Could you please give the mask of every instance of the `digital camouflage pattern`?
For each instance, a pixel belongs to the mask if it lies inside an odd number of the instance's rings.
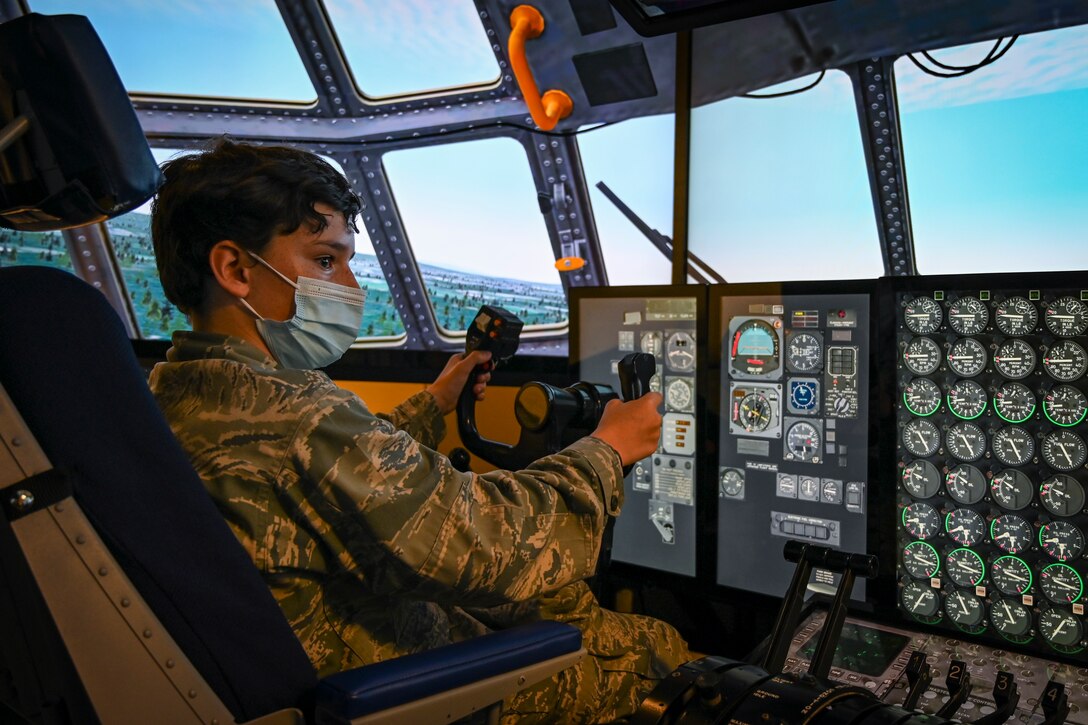
[[[339,387],[321,372],[283,369],[265,353],[241,339],[206,333],[178,332],[166,360],[152,370],[150,385],[172,428],[230,526],[261,571],[320,676],[442,645],[542,617],[579,626],[589,653],[583,664],[518,695],[505,708],[509,722],[605,722],[630,713],[654,683],[691,656],[676,631],[660,621],[602,610],[581,580],[592,574],[607,513],[618,513],[623,494],[619,457],[609,445],[589,437],[518,472],[461,473],[433,449],[444,434],[444,421],[430,393],[418,393],[385,417],[372,414],[358,396]]]

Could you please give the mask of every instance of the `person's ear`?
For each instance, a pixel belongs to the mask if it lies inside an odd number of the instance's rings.
[[[251,271],[254,263],[245,249],[235,242],[230,240],[223,240],[216,243],[209,252],[209,264],[212,275],[218,285],[230,296],[238,298],[246,298],[250,291]]]

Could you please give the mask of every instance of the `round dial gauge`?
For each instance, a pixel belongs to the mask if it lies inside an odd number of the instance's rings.
[[[937,534],[940,529],[940,518],[936,508],[924,503],[913,503],[902,510],[901,521],[905,529],[916,539],[928,539]]]
[[[985,566],[981,557],[975,552],[967,548],[960,548],[952,551],[948,554],[945,561],[947,575],[956,585],[961,587],[976,586],[981,582],[985,574]]]
[[[1039,545],[1049,556],[1059,561],[1068,561],[1079,557],[1083,550],[1085,541],[1082,533],[1079,528],[1068,522],[1059,520],[1050,522],[1040,529],[1039,538]]]
[[[989,312],[986,305],[977,298],[967,297],[961,297],[950,304],[948,315],[950,328],[963,335],[978,334],[984,330],[989,320]]]
[[[1078,601],[1083,593],[1083,580],[1077,571],[1065,563],[1054,563],[1045,567],[1039,574],[1040,587],[1045,596],[1051,601],[1057,603],[1072,603]]]
[[[1030,631],[1032,623],[1030,611],[1018,601],[1001,598],[992,604],[990,610],[990,620],[996,630],[1004,636],[1011,638],[1024,636]]]
[[[906,304],[904,311],[904,321],[908,329],[917,334],[927,334],[936,331],[942,322],[942,312],[940,304],[930,297],[917,297]]]
[[[748,393],[743,397],[736,409],[736,422],[749,432],[760,432],[767,429],[773,417],[773,411],[772,404],[765,395],[759,392]]]
[[[1056,425],[1064,427],[1074,426],[1082,422],[1088,412],[1088,398],[1078,388],[1065,384],[1055,386],[1043,397],[1043,410],[1048,419]]]
[[[1018,380],[1028,377],[1036,366],[1036,353],[1029,344],[1022,340],[1013,338],[1006,341],[999,346],[994,355],[994,367],[1005,377],[1012,380]]]
[[[969,420],[979,417],[985,410],[988,403],[986,391],[980,384],[970,380],[959,380],[948,390],[947,403],[950,410],[959,418]]]
[[[661,354],[661,346],[662,340],[661,333],[657,332],[645,332],[640,339],[640,350],[645,353],[652,354],[656,358],[660,358]]]
[[[995,322],[997,326],[1004,334],[1012,336],[1028,334],[1034,330],[1038,322],[1038,311],[1033,303],[1022,297],[1011,297],[998,304],[995,310]]]
[[[682,331],[672,332],[667,341],[665,351],[666,361],[670,369],[676,371],[689,371],[694,367],[695,363],[696,346],[693,338],[689,333]]]
[[[946,598],[944,606],[945,612],[952,621],[961,627],[974,627],[983,621],[984,614],[982,602],[977,596],[960,591],[955,591]]]
[[[1085,491],[1081,484],[1069,475],[1057,474],[1044,481],[1040,488],[1040,500],[1047,511],[1057,516],[1070,516],[1080,513],[1084,506],[1085,500]]]
[[[1024,519],[1019,516],[1006,514],[994,518],[990,527],[991,538],[998,547],[1011,554],[1017,554],[1027,549],[1033,541],[1033,531],[1031,525]]]
[[[822,346],[820,341],[814,334],[802,332],[792,335],[787,342],[786,353],[787,366],[794,372],[808,372],[816,370],[820,365],[822,358]]]
[[[962,422],[950,426],[946,434],[946,445],[950,454],[962,461],[976,461],[984,455],[986,447],[986,438],[983,429],[974,423]]]
[[[1003,593],[1010,595],[1022,595],[1030,590],[1033,580],[1031,569],[1027,563],[1018,557],[1010,555],[1005,555],[997,558],[992,565],[990,577],[996,588]]]
[[[1034,488],[1029,478],[1020,471],[1013,469],[1006,469],[995,475],[991,482],[991,493],[994,499],[1001,507],[1011,510],[1021,510],[1030,504],[1033,498]]]
[[[740,494],[744,486],[744,478],[740,471],[733,469],[726,469],[721,472],[719,487],[721,496],[734,497]]]
[[[1066,337],[1083,334],[1088,327],[1088,309],[1084,303],[1073,297],[1066,296],[1055,300],[1046,307],[1044,317],[1047,328],[1057,336]]]
[[[661,377],[660,373],[655,373],[650,379],[649,383],[649,387],[651,391],[659,393],[661,392]],[[660,366],[657,366],[657,370],[660,370]]]
[[[925,419],[913,419],[904,426],[902,434],[903,443],[906,449],[915,456],[922,457],[933,455],[938,449],[940,445],[940,433],[936,425]]]
[[[1022,466],[1031,460],[1035,452],[1035,443],[1031,435],[1023,427],[1010,425],[1002,428],[993,435],[991,442],[991,448],[996,459],[1007,466]]]
[[[983,371],[987,363],[987,354],[983,345],[973,338],[964,338],[956,341],[949,350],[947,360],[950,368],[961,377],[972,377]]]
[[[1071,471],[1083,466],[1088,456],[1088,448],[1079,435],[1068,430],[1060,430],[1049,433],[1043,440],[1042,445],[1043,457],[1047,464],[1059,471]]]
[[[1004,421],[1012,423],[1021,423],[1030,419],[1035,412],[1036,402],[1035,396],[1028,387],[1020,383],[1006,383],[994,394],[994,405],[997,413]]]
[[[916,375],[927,375],[936,371],[941,364],[941,352],[939,346],[933,340],[923,337],[918,337],[911,340],[908,344],[903,354],[904,363],[909,370]]]
[[[963,546],[973,546],[981,541],[985,535],[985,522],[981,515],[972,509],[963,508],[953,510],[946,515],[945,524],[945,529],[950,539]]]
[[[962,464],[953,468],[948,472],[946,480],[946,487],[950,496],[959,503],[969,505],[977,503],[982,500],[987,489],[985,477],[979,469],[973,466]]]
[[[1045,370],[1053,378],[1062,382],[1071,382],[1083,376],[1088,366],[1088,353],[1078,344],[1070,340],[1066,340],[1057,343],[1050,348],[1043,360]]]
[[[1082,623],[1078,617],[1067,611],[1056,608],[1052,608],[1041,614],[1039,618],[1039,631],[1047,642],[1057,650],[1070,653],[1080,650],[1084,632]]]
[[[940,558],[935,548],[926,542],[916,541],[905,546],[902,553],[903,565],[909,574],[918,579],[925,579],[934,578],[940,567]]]
[[[691,411],[694,396],[691,381],[685,378],[675,378],[667,384],[665,392],[666,403],[668,408],[677,411]]]
[[[904,389],[903,396],[904,404],[911,413],[918,416],[930,416],[939,409],[941,401],[941,392],[937,384],[926,378],[914,378]]]
[[[938,613],[940,606],[938,591],[927,584],[915,581],[911,581],[906,584],[902,591],[901,600],[904,609],[909,613],[917,617],[930,618]]]
[[[926,461],[914,461],[903,468],[902,477],[902,485],[914,498],[930,498],[938,492],[941,480],[940,474],[934,465]]]
[[[794,460],[805,461],[817,461],[821,446],[821,435],[814,425],[804,420],[793,424],[788,431],[786,437],[786,444],[787,450],[792,456]]]

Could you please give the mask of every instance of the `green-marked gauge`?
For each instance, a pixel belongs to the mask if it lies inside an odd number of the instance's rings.
[[[1033,580],[1031,569],[1027,563],[1018,557],[1010,555],[999,556],[991,565],[990,578],[996,588],[1001,592],[1008,595],[1023,595],[1030,590]]]
[[[945,560],[947,576],[959,587],[978,586],[985,576],[985,565],[980,555],[968,548],[960,548],[952,551],[947,555]]]
[[[1058,299],[1047,305],[1044,314],[1044,318],[1047,328],[1056,335],[1062,337],[1069,337],[1083,334],[1088,327],[1088,309],[1082,301],[1070,296]]]
[[[936,509],[928,504],[922,503],[914,503],[903,508],[901,519],[904,528],[917,539],[930,539],[940,531],[940,518]]]
[[[1050,646],[1063,653],[1072,654],[1080,651],[1084,648],[1082,641],[1084,633],[1083,625],[1080,618],[1068,611],[1057,608],[1052,608],[1039,615],[1039,631]]]
[[[1054,563],[1045,567],[1040,574],[1040,587],[1044,595],[1051,601],[1057,603],[1073,603],[1078,601],[1083,593],[1083,581],[1079,573],[1066,563]]]
[[[914,541],[905,546],[902,553],[903,566],[910,575],[917,579],[932,579],[940,569],[940,558],[935,548],[924,541]]]
[[[1030,345],[1022,340],[1014,338],[1006,341],[999,346],[994,355],[994,366],[1002,376],[1012,380],[1020,380],[1029,376],[1036,366],[1036,354]]]
[[[951,511],[945,516],[945,531],[951,539],[962,546],[974,546],[984,538],[986,530],[985,522],[981,515],[972,509],[963,508]]]
[[[1051,557],[1059,561],[1069,561],[1080,556],[1084,549],[1085,539],[1079,528],[1068,522],[1059,520],[1050,522],[1041,528],[1039,534],[1039,542],[1040,548]]]
[[[1022,427],[1011,425],[1002,428],[993,435],[991,442],[991,447],[995,458],[1006,466],[1021,466],[1031,461],[1035,451],[1035,445],[1034,438]]]
[[[975,504],[982,500],[987,490],[987,485],[985,477],[979,469],[973,466],[962,464],[949,470],[946,480],[946,488],[950,496],[960,504],[969,505]]]
[[[914,498],[930,498],[939,491],[941,480],[940,473],[933,464],[926,461],[914,461],[904,466],[902,474],[902,485]]]
[[[1026,520],[1019,516],[1010,514],[1006,514],[995,517],[991,522],[990,529],[990,535],[995,545],[1010,554],[1017,554],[1026,550],[1033,541],[1033,531],[1031,526]]]
[[[904,389],[903,396],[904,404],[912,414],[925,417],[933,414],[939,409],[941,401],[941,392],[937,384],[926,378],[914,378]]]
[[[1064,474],[1057,474],[1045,480],[1040,488],[1040,499],[1045,509],[1056,516],[1071,516],[1077,514],[1083,509],[1085,501],[1085,492],[1083,487],[1076,479]]]
[[[1088,398],[1078,388],[1065,384],[1055,386],[1043,397],[1043,410],[1048,419],[1056,425],[1064,427],[1074,426],[1082,422],[1088,413]]]
[[[1088,459],[1088,448],[1080,436],[1068,430],[1061,430],[1049,433],[1042,441],[1042,455],[1047,464],[1056,470],[1066,472],[1082,467]]]
[[[1034,493],[1034,486],[1028,477],[1020,471],[1013,469],[1006,469],[996,474],[991,481],[990,488],[994,500],[1003,508],[1010,510],[1021,510],[1031,503]]]
[[[969,297],[961,297],[950,304],[948,315],[949,326],[958,333],[965,335],[978,334],[984,330],[989,320],[989,312],[987,306],[977,298]]]
[[[1035,412],[1036,404],[1035,396],[1028,387],[1020,383],[1011,382],[1003,384],[994,395],[994,404],[997,414],[1005,421],[1011,423],[1021,423],[1030,419]]]
[[[924,337],[916,337],[909,342],[903,354],[904,363],[909,370],[916,375],[929,375],[937,370],[941,362],[941,352],[939,346],[931,339]]]
[[[962,338],[953,343],[949,350],[947,357],[949,368],[958,375],[965,378],[973,377],[983,371],[987,363],[987,354],[983,345],[972,338]]]
[[[986,437],[982,427],[970,422],[960,422],[949,427],[946,434],[946,446],[950,454],[961,461],[976,461],[984,455],[986,448]]]
[[[1032,621],[1030,611],[1018,601],[1002,598],[995,601],[990,607],[989,618],[994,627],[1001,635],[1010,640],[1021,644],[1030,640],[1030,636],[1025,637],[1031,631]]]
[[[902,433],[902,440],[905,448],[912,454],[919,457],[924,457],[934,455],[940,446],[940,432],[936,425],[927,419],[913,419],[904,426]]]
[[[946,597],[944,605],[944,610],[949,619],[962,629],[971,633],[977,633],[978,625],[983,621],[984,611],[981,599],[972,594],[957,590]]]
[[[979,417],[985,410],[988,404],[986,390],[979,384],[970,380],[960,380],[950,388],[947,397],[947,403],[950,410],[959,418],[969,420]]]
[[[934,589],[925,582],[910,581],[904,586],[901,596],[901,602],[904,609],[913,616],[922,620],[927,621],[939,614],[940,607],[939,590]]]
[[[1064,340],[1052,346],[1047,352],[1043,360],[1044,368],[1049,375],[1056,380],[1063,382],[1070,382],[1078,379],[1083,376],[1088,367],[1088,353],[1078,344],[1070,340]]]
[[[1011,297],[998,304],[995,310],[995,323],[999,330],[1009,336],[1028,334],[1034,330],[1038,322],[1038,311],[1033,303],[1022,297]]]
[[[940,305],[931,297],[917,297],[906,304],[904,311],[904,321],[908,329],[917,334],[926,334],[936,331],[940,326],[942,319],[942,311]]]

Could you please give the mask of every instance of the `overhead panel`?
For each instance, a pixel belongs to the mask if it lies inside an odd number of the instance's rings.
[[[575,55],[573,61],[590,104],[596,106],[652,97],[658,93],[644,48],[640,42],[614,48]]]

